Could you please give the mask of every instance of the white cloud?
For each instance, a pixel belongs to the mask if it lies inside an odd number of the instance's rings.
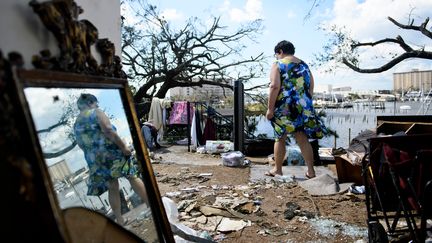
[[[291,10],[290,9],[286,15],[289,19],[292,19],[298,16],[297,15],[294,11]]]
[[[230,7],[230,5],[231,5],[229,0],[224,0],[224,1],[221,7],[219,7],[219,11],[224,12],[229,11]]]
[[[234,8],[230,10],[229,11],[229,15],[231,20],[237,22],[249,21],[254,20],[261,18],[262,18],[262,4],[261,0],[247,0],[246,5],[242,8]],[[230,6],[230,2],[226,0],[223,4],[220,10],[228,10]]]
[[[427,50],[432,50],[430,43],[430,39],[424,36],[419,32],[411,30],[403,30],[396,26],[386,18],[389,16],[403,24],[407,24],[410,17],[414,19],[414,25],[420,25],[426,17],[432,16],[432,1],[428,0],[366,0],[360,2],[356,0],[335,0],[331,11],[333,15],[323,24],[328,25],[346,26],[353,38],[362,42],[367,42],[376,41],[385,38],[395,38],[400,34],[405,41],[415,49],[419,47],[415,45],[425,46]],[[384,86],[392,87],[392,73],[397,72],[409,71],[414,68],[424,69],[422,68],[430,69],[432,66],[429,61],[417,59],[409,59],[398,64],[388,71],[377,74],[360,74],[348,69],[341,69],[336,71],[338,75],[325,74],[317,71],[318,80],[328,84],[334,84],[334,86],[350,85],[354,88],[363,89],[378,89]],[[397,44],[385,44],[372,47],[366,47],[359,49],[360,53],[360,66],[363,68],[375,68],[380,66],[389,61],[388,53],[402,53],[403,51]],[[388,58],[381,58],[386,55]]]
[[[326,23],[331,24],[335,24],[339,26],[346,26],[351,30],[353,37],[361,41],[386,37],[395,37],[395,33],[400,32],[399,28],[389,21],[386,17],[390,16],[401,23],[406,24],[408,21],[409,14],[412,8],[415,6],[412,17],[416,20],[415,24],[419,25],[423,21],[425,17],[432,15],[432,1],[428,0],[382,0],[378,1],[374,0],[366,0],[359,4],[357,0],[335,0],[333,7],[333,18]],[[418,38],[425,39],[414,31],[404,31],[402,32],[408,36],[417,35],[418,37],[412,40],[418,40]]]
[[[183,20],[185,18],[183,13],[180,12],[176,9],[164,9],[161,13],[160,15],[166,20],[170,21],[175,20]]]

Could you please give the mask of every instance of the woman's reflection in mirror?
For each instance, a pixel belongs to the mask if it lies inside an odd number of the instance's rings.
[[[88,188],[87,195],[98,196],[108,190],[108,199],[118,224],[126,225],[128,220],[124,219],[121,213],[120,189],[118,179],[125,176],[129,181],[134,192],[138,194],[142,200],[148,205],[147,197],[143,182],[139,177],[139,173],[134,162],[136,160],[127,144],[121,139],[117,132],[115,127],[111,123],[108,117],[102,110],[98,108],[98,100],[94,95],[86,93],[82,93],[76,102],[80,113],[76,119],[74,126],[74,132],[77,143],[83,151],[89,170]]]

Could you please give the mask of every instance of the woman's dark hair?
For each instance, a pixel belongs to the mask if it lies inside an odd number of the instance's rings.
[[[78,99],[77,101],[77,105],[79,109],[79,110],[83,110],[85,108],[89,107],[91,104],[96,103],[98,102],[97,98],[93,95],[88,93],[82,93]]]
[[[291,42],[284,40],[280,42],[275,46],[274,51],[275,53],[279,53],[280,49],[284,54],[293,55],[294,55],[295,51],[295,47],[294,46]]]

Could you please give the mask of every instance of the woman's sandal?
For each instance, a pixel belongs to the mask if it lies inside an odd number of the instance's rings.
[[[307,179],[311,179],[315,177],[316,177],[316,175],[312,176],[309,176],[308,172],[305,172],[305,176]]]
[[[273,172],[270,170],[268,171],[267,171],[263,174],[266,176],[275,177],[276,175],[280,175]]]
[[[267,171],[263,174],[266,176],[274,177],[276,174],[275,174],[269,170],[270,171]]]

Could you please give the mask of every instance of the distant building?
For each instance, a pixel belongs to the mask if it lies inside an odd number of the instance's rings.
[[[64,159],[48,167],[48,170],[52,180],[55,181],[61,181],[72,174],[65,160]]]
[[[349,86],[344,86],[346,87],[342,87],[334,88],[331,90],[334,92],[347,92],[352,90],[353,89]]]
[[[432,87],[432,70],[420,71],[417,69],[413,69],[412,71],[406,72],[397,73],[393,73],[393,86],[395,91],[402,92],[406,92],[411,90],[415,90],[422,91],[425,93],[430,91]]]
[[[198,101],[219,100],[223,99],[226,97],[233,96],[233,90],[227,88],[223,88],[219,86],[205,84],[201,87],[177,87],[170,89],[170,97],[173,99],[186,99],[190,101]]]
[[[325,84],[315,84],[314,89],[314,93],[331,93],[333,88],[334,87],[330,84],[331,85]]]

